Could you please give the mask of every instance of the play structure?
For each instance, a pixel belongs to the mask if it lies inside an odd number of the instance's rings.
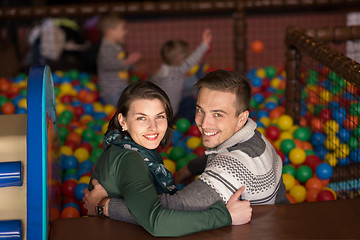
[[[0,144],[1,148],[0,153],[0,213],[0,236],[4,239],[33,239],[46,240],[48,237],[48,229],[49,219],[54,208],[59,207],[59,192],[57,188],[60,181],[60,175],[58,163],[58,143],[54,92],[50,69],[43,66],[35,66],[31,68],[28,80],[28,94],[27,98],[28,106],[28,110],[27,114],[4,115],[0,116]]]

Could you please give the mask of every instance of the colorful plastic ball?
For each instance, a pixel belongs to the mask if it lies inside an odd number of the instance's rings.
[[[73,179],[69,179],[69,180],[64,181],[62,185],[62,194],[65,196],[70,197],[74,197],[74,192],[75,188],[77,185],[77,181]]]
[[[308,181],[312,176],[313,173],[312,172],[311,168],[309,166],[303,165],[304,166],[300,166],[296,171],[296,178],[300,183],[304,183]]]
[[[284,173],[283,175],[282,173],[283,182],[285,186],[286,190],[287,191],[288,191],[295,186],[295,180],[294,176],[290,174]]]
[[[263,42],[259,40],[256,40],[252,42],[251,45],[251,50],[255,53],[257,54],[262,52],[264,50],[264,46]]]
[[[176,162],[169,159],[165,158],[163,161],[166,168],[173,174],[176,172]]]
[[[185,157],[186,153],[185,149],[183,147],[179,146],[174,146],[170,152],[169,156],[171,160],[176,161],[180,160],[181,158]]]
[[[62,206],[62,209],[65,209],[67,207],[73,207],[77,209],[79,212],[80,210],[80,206],[75,202],[68,202]]]
[[[323,188],[323,184],[321,180],[317,177],[315,176],[313,176],[307,180],[305,184],[305,187],[307,190],[312,189],[316,189],[321,190]]]
[[[298,203],[304,202],[304,201],[306,198],[306,190],[304,186],[300,185],[296,185],[292,187],[289,192],[296,200],[297,204]]]
[[[307,189],[306,196],[306,202],[316,202],[317,200],[318,195],[321,190],[322,189],[313,188],[309,188],[311,189]]]
[[[295,198],[289,193],[286,193],[286,196],[290,203],[290,204],[294,204],[297,203]]]
[[[60,154],[63,154],[69,156],[73,154],[73,153],[72,149],[68,146],[61,146],[60,149]]]
[[[319,132],[315,132],[314,134],[313,132],[311,139],[311,143],[314,147],[323,146],[324,142],[325,142],[326,136],[325,134]]]
[[[198,128],[197,125],[193,124],[195,125],[190,126],[190,127],[187,132],[188,135],[196,137],[201,137],[201,133]]]
[[[78,209],[74,207],[70,206],[71,207],[67,207],[62,210],[60,216],[62,219],[67,218],[76,218],[80,217],[80,213]]]
[[[302,141],[309,141],[311,137],[312,133],[311,134],[311,129],[308,127],[301,127],[297,128],[294,132],[294,138],[297,139],[301,140]]]
[[[5,102],[1,107],[1,112],[6,115],[14,114],[16,110],[16,109],[15,105],[11,102]]]
[[[74,156],[78,159],[79,163],[81,163],[89,158],[90,155],[87,149],[82,147],[77,148],[74,152]]]
[[[82,200],[84,195],[84,191],[88,186],[88,184],[84,183],[78,183],[74,190],[74,195],[76,198],[77,199],[80,201]]]
[[[78,166],[78,161],[76,157],[72,156],[66,156],[64,159],[64,161],[63,170],[74,169],[76,169]]]
[[[271,140],[274,141],[278,139],[280,135],[280,130],[277,126],[273,125],[268,127],[267,126],[266,133],[266,137]]]
[[[304,163],[304,162],[306,158],[306,154],[304,150],[299,148],[293,148],[289,153],[289,158],[290,162],[296,165],[300,165],[300,164]]]
[[[271,119],[279,118],[280,117],[285,114],[285,108],[282,106],[277,106],[277,107],[273,109],[270,113],[270,115],[269,115]]]
[[[328,190],[322,190],[318,193],[317,200],[318,201],[330,201],[335,200],[334,194],[330,191]]]
[[[326,148],[326,149],[331,150],[335,150],[339,148],[340,146],[340,140],[337,136],[333,135],[328,135],[325,140],[324,144]]]
[[[201,146],[199,146],[193,150],[193,154],[194,152],[197,156],[201,156],[205,155],[205,151],[207,150],[205,147],[200,145]]]
[[[289,174],[293,176],[294,177],[295,177],[296,171],[295,167],[292,165],[288,164],[284,166],[283,165],[282,173],[285,174]]]
[[[333,168],[327,163],[322,163],[318,165],[315,171],[317,177],[322,180],[326,180],[331,178],[333,173]]]
[[[262,78],[258,77],[253,77],[251,80],[252,86],[256,88],[257,87],[261,87],[263,83],[263,82]]]
[[[190,160],[188,158],[184,157],[180,159],[176,162],[176,170],[180,170],[182,168],[187,165]]]
[[[332,135],[336,134],[339,130],[339,126],[338,122],[337,122],[334,120],[329,120],[325,122],[324,127],[324,132],[328,135]]]
[[[280,117],[279,118],[278,123],[281,130],[284,131],[289,130],[293,125],[293,120],[290,116],[285,114]]]
[[[284,153],[285,154],[289,154],[291,150],[295,148],[295,142],[291,139],[284,139],[281,143],[280,148]]]
[[[91,177],[87,175],[80,177],[78,181],[78,184],[82,183],[89,184]]]
[[[79,145],[82,141],[82,136],[76,132],[74,131],[69,133],[68,134],[66,138],[66,140],[69,140],[74,142],[78,144]]]
[[[84,129],[83,133],[82,131],[82,136],[83,140],[87,141],[91,141],[94,140],[95,136],[96,138],[96,132],[91,128],[86,128],[88,129]]]
[[[186,133],[190,127],[191,125],[191,124],[189,120],[185,118],[181,118],[176,121],[176,129],[182,133]]]
[[[186,142],[187,147],[191,149],[195,149],[196,147],[200,146],[201,142],[201,138],[200,137],[196,137],[192,136],[194,137],[190,137]]]

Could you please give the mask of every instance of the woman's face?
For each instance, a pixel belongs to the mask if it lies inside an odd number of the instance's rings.
[[[167,118],[164,106],[159,99],[154,99],[150,100],[146,99],[139,99],[133,101],[130,105],[130,107],[126,118],[120,113],[118,117],[119,122],[124,129],[128,132],[133,140],[138,144],[146,148],[151,149],[156,149],[159,145],[165,134],[167,130],[168,126]]]

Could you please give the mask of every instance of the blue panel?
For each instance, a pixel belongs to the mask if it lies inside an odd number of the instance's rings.
[[[1,163],[0,164],[0,187],[20,186],[22,186],[21,167],[21,162],[3,162]]]
[[[43,228],[42,230],[43,222],[47,220],[43,218],[43,207],[45,200],[43,194],[43,164],[42,137],[44,129],[42,127],[42,109],[43,101],[42,103],[43,87],[43,78],[45,67],[43,66],[34,66],[30,70],[27,87],[27,104],[28,108],[27,131],[27,240],[45,240],[47,236],[43,236]]]
[[[22,238],[21,221],[19,220],[11,220],[7,221],[0,221],[0,239],[13,240],[21,240]]]

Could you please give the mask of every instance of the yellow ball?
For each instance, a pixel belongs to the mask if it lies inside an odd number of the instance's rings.
[[[284,173],[283,175],[282,173],[283,181],[283,182],[286,188],[286,191],[288,191],[295,186],[295,178],[290,174]]]
[[[331,101],[333,97],[331,93],[329,91],[325,90],[324,90],[320,92],[320,99],[321,99],[326,102],[330,102]]]
[[[82,116],[81,115],[80,121],[82,122],[86,121],[84,122],[92,121],[95,119],[91,116],[92,115],[86,114]]]
[[[18,103],[18,106],[21,108],[27,109],[27,102],[26,98],[21,99]]]
[[[275,77],[271,80],[270,85],[270,86],[276,89],[277,89],[279,88],[281,83],[281,79],[277,78],[279,77]]]
[[[339,149],[338,147],[335,151],[335,156],[338,158],[346,158],[350,153],[350,149],[348,145],[343,143],[344,144],[340,144]]]
[[[295,199],[297,203],[299,203],[304,202],[304,201],[306,197],[306,190],[304,186],[300,185],[295,185],[295,186],[291,188],[289,192]]]
[[[306,159],[306,154],[304,150],[299,148],[295,148],[291,150],[289,154],[289,158],[290,162],[296,165],[299,165],[303,163]]]
[[[163,161],[166,168],[173,174],[176,172],[176,162],[173,161],[169,159],[165,158]]]
[[[281,144],[282,140],[278,139],[273,143],[276,148],[277,149],[281,149]]]
[[[266,77],[266,73],[265,69],[261,68],[258,68],[256,72],[256,76],[257,76],[262,79]]]
[[[339,129],[339,124],[334,120],[328,120],[324,125],[324,132],[328,135],[333,135],[337,133],[338,133]]]
[[[324,187],[323,190],[327,190],[333,193],[335,201],[337,199],[337,195],[335,191],[332,189],[328,187]]]
[[[54,72],[56,73],[53,73],[60,77],[62,78],[64,74],[63,71],[58,70]]]
[[[338,148],[339,148],[340,144],[340,142],[339,138],[335,136],[330,135],[328,136],[327,136],[324,143],[325,147],[329,150],[334,150]]]
[[[118,56],[118,60],[122,60],[126,57],[126,53],[123,51],[119,53]]]
[[[103,105],[99,102],[94,102],[93,104],[94,112],[103,112]]]
[[[84,131],[84,129],[80,127],[76,128],[75,127],[74,132],[75,132],[81,136],[83,131]]]
[[[89,151],[86,148],[80,147],[76,149],[74,153],[74,156],[78,159],[79,163],[80,163],[88,159],[89,159],[90,153],[89,155]]]
[[[86,176],[82,176],[78,181],[78,184],[81,183],[89,184],[90,182],[91,177],[87,175],[84,175]]]
[[[270,125],[271,121],[272,120],[268,117],[263,117],[258,120],[262,123],[263,123],[264,126],[267,127]]]
[[[85,86],[88,88],[92,91],[96,91],[97,89],[96,84],[92,82],[88,82]]]
[[[198,71],[199,67],[199,65],[194,65],[190,70],[188,73],[190,74],[188,75],[193,75]]]
[[[187,147],[191,149],[194,149],[198,147],[201,143],[201,138],[199,137],[193,136],[189,138],[186,142]]]
[[[118,77],[121,79],[128,79],[129,76],[128,71],[119,71],[118,73]]]
[[[287,139],[293,139],[293,134],[288,131],[284,131],[280,133],[279,140],[282,140],[280,141]]]
[[[335,167],[337,165],[338,161],[338,160],[334,153],[329,152],[329,154],[328,152],[324,158],[324,162],[329,164],[330,166]]]
[[[104,123],[102,127],[102,133],[105,134],[108,128],[108,123]]]
[[[116,110],[116,109],[113,105],[109,104],[107,104],[103,107],[103,111],[109,116],[109,115],[114,113]]]
[[[59,88],[61,93],[66,94],[72,94],[73,90],[74,90],[72,84],[67,82],[63,83],[62,83]]]
[[[292,126],[288,131],[292,134],[294,134],[294,132],[300,127],[296,125]]]
[[[266,131],[265,128],[261,127],[258,127],[257,129],[259,132],[265,136],[266,135]]]
[[[293,120],[289,115],[283,114],[285,115],[280,116],[278,122],[280,128],[283,132],[285,129],[285,131],[290,129],[293,125]]]
[[[72,149],[68,146],[61,146],[60,150],[60,154],[65,154],[63,155],[71,156],[73,153]]]

